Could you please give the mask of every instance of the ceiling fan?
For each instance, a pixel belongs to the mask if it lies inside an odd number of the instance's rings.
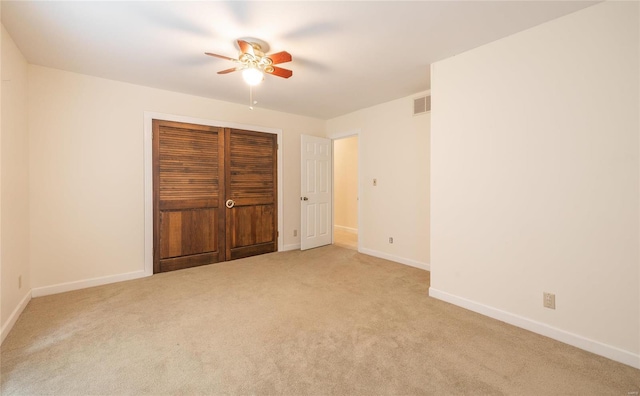
[[[268,50],[268,45],[261,40],[253,38],[237,39],[237,44],[240,50],[240,54],[237,59],[222,55],[206,52],[204,53],[207,55],[231,61],[239,64],[238,66],[220,71],[217,74],[225,74],[237,71],[242,71],[244,80],[250,85],[258,85],[263,79],[265,73],[288,79],[294,73],[290,70],[273,65],[289,62],[293,59],[288,52],[284,51],[268,55],[264,55]]]

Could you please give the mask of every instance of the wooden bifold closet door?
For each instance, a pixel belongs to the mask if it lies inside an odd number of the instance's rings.
[[[192,267],[277,251],[277,137],[273,134],[165,121],[153,120],[154,240],[154,273]]]

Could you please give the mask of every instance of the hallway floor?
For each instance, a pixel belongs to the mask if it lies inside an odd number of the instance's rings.
[[[348,231],[340,227],[334,227],[334,245],[343,247],[355,250],[357,250],[358,240],[358,236],[357,232]]]

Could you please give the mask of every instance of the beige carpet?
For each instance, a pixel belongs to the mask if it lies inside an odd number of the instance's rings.
[[[2,346],[1,395],[28,394],[174,394],[399,395],[437,394],[582,395],[626,395],[640,388],[640,371],[428,297],[429,273],[334,246],[310,250],[279,253],[175,272],[117,284],[33,299]]]
[[[358,238],[358,234],[353,232],[347,231],[340,228],[334,227],[334,245],[346,248],[351,249],[357,250]]]

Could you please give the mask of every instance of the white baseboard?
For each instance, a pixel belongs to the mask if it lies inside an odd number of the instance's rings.
[[[54,285],[35,288],[32,289],[32,297],[37,297],[77,290],[92,287],[118,282],[150,276],[143,270],[133,272],[88,279],[58,284]]]
[[[299,242],[298,244],[294,244],[284,245],[282,249],[278,251],[280,251],[285,252],[283,251],[299,250],[301,246],[301,245]]]
[[[32,291],[26,292],[26,294],[14,310],[9,317],[7,321],[2,327],[0,333],[0,344],[3,342],[15,324],[17,320],[21,314],[28,304],[32,297]]]
[[[357,228],[345,227],[347,226],[334,225],[335,230],[336,229],[343,230],[343,231],[355,234],[359,233]]]
[[[556,340],[610,359],[636,368],[640,369],[640,355],[575,334],[550,326],[546,324],[488,306],[483,304],[450,294],[434,288],[430,286],[429,291],[429,296],[461,307],[481,314],[530,331]]]
[[[430,271],[430,264],[421,262],[415,260],[401,257],[369,249],[364,248],[360,248],[359,251],[361,253],[380,258],[392,261],[410,266],[428,271]]]

